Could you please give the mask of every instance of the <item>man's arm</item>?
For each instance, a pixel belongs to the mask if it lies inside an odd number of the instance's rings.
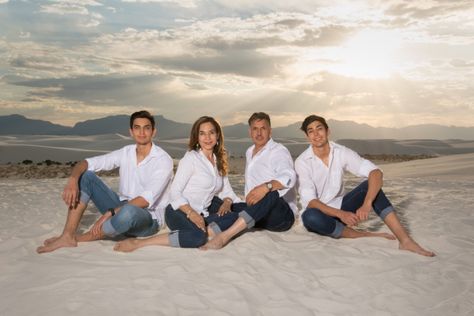
[[[358,223],[359,219],[357,215],[351,212],[345,211],[329,206],[317,199],[312,199],[308,204],[307,208],[314,208],[318,209],[328,216],[335,217],[339,218],[342,222],[349,226],[354,226]]]
[[[282,192],[279,192],[280,196],[285,195],[288,190],[295,186],[296,182],[296,173],[294,169],[293,160],[288,150],[283,147],[281,147],[271,154],[271,161],[274,172],[274,178],[270,181],[259,185],[253,188],[246,196],[246,204],[252,205],[261,200],[268,192],[272,191],[283,190]],[[272,183],[272,188],[270,191],[267,187],[267,183]]]
[[[88,161],[84,160],[78,163],[74,166],[70,176],[62,194],[62,197],[64,201],[69,208],[74,208],[77,204],[79,200],[79,180],[81,176],[88,168]]]
[[[246,199],[246,203],[249,205],[253,205],[260,201],[266,194],[272,191],[280,190],[285,188],[279,181],[275,180],[271,180],[270,182],[272,186],[272,187],[271,191],[267,186],[268,182],[257,186],[254,188],[247,194]]]
[[[367,220],[369,212],[372,208],[372,204],[378,193],[382,187],[383,183],[383,172],[379,169],[375,169],[370,172],[368,178],[368,191],[365,198],[363,205],[356,211],[357,217],[358,215],[359,220]]]

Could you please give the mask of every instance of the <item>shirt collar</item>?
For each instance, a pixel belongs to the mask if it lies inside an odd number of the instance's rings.
[[[308,160],[313,159],[320,159],[314,154],[311,143],[305,151],[304,150],[304,154],[303,158]],[[337,147],[335,143],[331,141],[329,141],[330,153],[329,152],[330,157],[332,157],[335,149]]]

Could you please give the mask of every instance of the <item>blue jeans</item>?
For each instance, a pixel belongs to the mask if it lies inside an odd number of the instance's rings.
[[[185,213],[180,210],[174,210],[171,205],[168,205],[165,212],[165,220],[167,225],[171,231],[169,237],[170,245],[174,247],[191,248],[197,248],[203,245],[207,242],[207,233],[198,228],[192,221],[188,219]],[[214,197],[208,209],[209,215],[204,218],[205,224],[217,234],[231,226],[238,218],[237,213],[230,212],[218,217],[217,212],[223,202],[219,197]]]
[[[126,204],[127,201],[120,201],[119,196],[108,187],[94,172],[87,171],[82,174],[79,182],[80,196],[80,202],[86,205],[91,199],[103,215],[109,208],[115,208],[121,206],[120,211],[103,223],[102,229],[105,235],[112,237],[122,234],[126,236],[141,237],[149,236],[158,232],[159,226],[156,220],[152,218],[150,212],[146,210],[130,204]]]
[[[232,210],[234,212],[238,212],[240,217],[244,219],[247,225],[247,228],[255,227],[277,232],[285,231],[291,228],[295,220],[294,214],[287,202],[283,198],[279,196],[278,191],[273,191],[266,194],[260,201],[250,207],[245,203],[235,203]]]
[[[315,208],[307,208],[302,216],[302,221],[307,230],[313,232],[323,235],[330,236],[334,238],[340,238],[342,234],[345,224],[338,218],[330,216]],[[362,206],[368,190],[368,181],[366,180],[344,196],[342,201],[341,210],[348,211],[354,213]],[[376,214],[383,220],[390,212],[394,211],[394,208],[382,190],[380,190],[376,196],[372,206]]]

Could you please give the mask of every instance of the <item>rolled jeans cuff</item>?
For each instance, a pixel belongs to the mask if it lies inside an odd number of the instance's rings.
[[[80,193],[80,202],[85,205],[87,205],[90,200],[90,196],[85,192],[81,190]]]
[[[179,237],[179,232],[177,231],[171,231],[168,236],[169,240],[169,243],[171,247],[173,247],[180,248]]]
[[[247,226],[247,228],[252,228],[255,224],[255,220],[244,210],[239,213],[239,217],[243,218]]]
[[[109,237],[114,237],[120,234],[116,231],[111,222],[111,219],[109,219],[105,221],[102,226],[102,230],[105,235]]]
[[[381,211],[379,215],[382,220],[384,220],[386,216],[390,213],[394,211],[394,209],[392,205],[389,206],[385,208],[385,209]]]
[[[218,225],[214,222],[211,222],[208,226],[216,235],[222,232],[222,231]]]
[[[332,237],[337,239],[341,237],[345,226],[344,224],[338,221],[336,221],[336,225],[334,231],[329,235]]]

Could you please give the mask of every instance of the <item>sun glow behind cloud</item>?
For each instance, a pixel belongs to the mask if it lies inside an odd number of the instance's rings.
[[[399,68],[396,57],[397,51],[402,43],[400,35],[396,31],[373,30],[362,30],[352,37],[344,44],[334,49],[334,56],[337,62],[330,66],[328,70],[337,74],[353,77],[374,79],[383,78],[387,78],[394,74]]]

